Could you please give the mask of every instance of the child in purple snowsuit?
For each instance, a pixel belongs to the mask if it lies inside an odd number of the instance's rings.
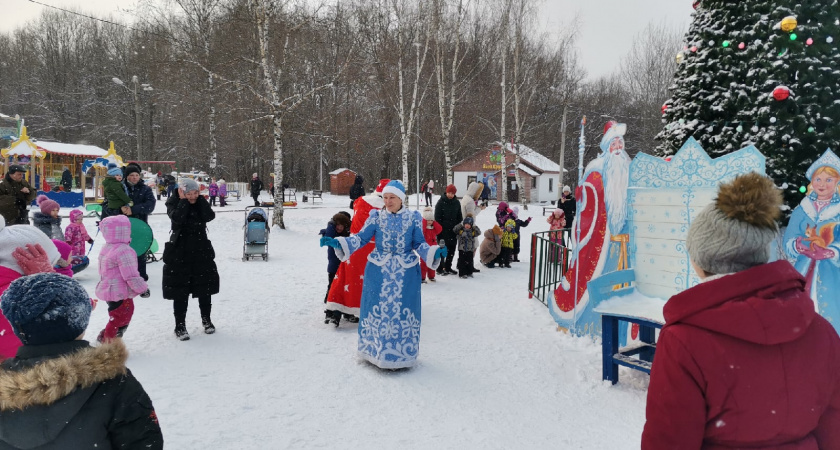
[[[214,177],[208,187],[208,192],[210,199],[210,206],[216,206],[216,198],[219,194],[219,186],[216,182]]]
[[[95,290],[97,298],[108,302],[108,308],[110,320],[97,339],[101,342],[108,341],[123,335],[130,322],[134,309],[133,297],[139,295],[147,290],[147,284],[138,271],[137,253],[129,246],[131,231],[131,225],[128,217],[124,215],[118,215],[105,218],[100,223],[100,229],[106,242],[100,253],[99,260],[99,270],[101,279]]]
[[[219,194],[220,206],[225,208],[226,204],[227,188],[226,183],[224,179],[220,179],[218,182]]]

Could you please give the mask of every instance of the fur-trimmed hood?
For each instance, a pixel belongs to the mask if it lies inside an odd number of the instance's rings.
[[[0,371],[0,414],[13,410],[22,410],[30,407],[51,405],[66,397],[78,389],[82,390],[96,385],[104,381],[126,374],[127,369],[125,363],[128,357],[128,351],[120,338],[96,347],[84,347],[77,351],[56,358],[46,359],[28,367],[4,367]]]

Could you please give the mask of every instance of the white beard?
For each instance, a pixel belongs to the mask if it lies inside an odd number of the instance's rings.
[[[606,160],[603,173],[606,178],[605,191],[605,201],[610,231],[611,235],[616,235],[621,231],[625,224],[627,213],[626,209],[628,189],[630,159],[624,151],[616,155],[609,153],[605,155]]]

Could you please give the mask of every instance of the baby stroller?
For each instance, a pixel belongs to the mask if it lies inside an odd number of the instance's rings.
[[[245,261],[255,258],[260,257],[266,262],[268,258],[268,242],[270,227],[268,220],[268,216],[264,209],[257,207],[247,207],[246,214],[243,254],[242,260]]]

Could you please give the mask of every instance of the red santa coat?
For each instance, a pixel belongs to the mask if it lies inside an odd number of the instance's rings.
[[[369,243],[352,254],[348,260],[340,265],[330,289],[325,309],[358,316],[359,312],[365,270],[368,256],[375,248],[374,238]],[[384,208],[384,202],[378,194],[372,194],[357,199],[354,203],[354,214],[350,229],[350,234],[356,234],[362,229],[372,210]]]
[[[642,438],[642,448],[646,450],[706,449],[717,450],[738,448],[799,450],[840,449],[840,339],[831,325],[815,312],[812,302],[804,290],[805,280],[787,261],[778,261],[706,282],[672,297],[663,309],[666,323],[660,334],[652,371],[647,404],[647,419]]]

